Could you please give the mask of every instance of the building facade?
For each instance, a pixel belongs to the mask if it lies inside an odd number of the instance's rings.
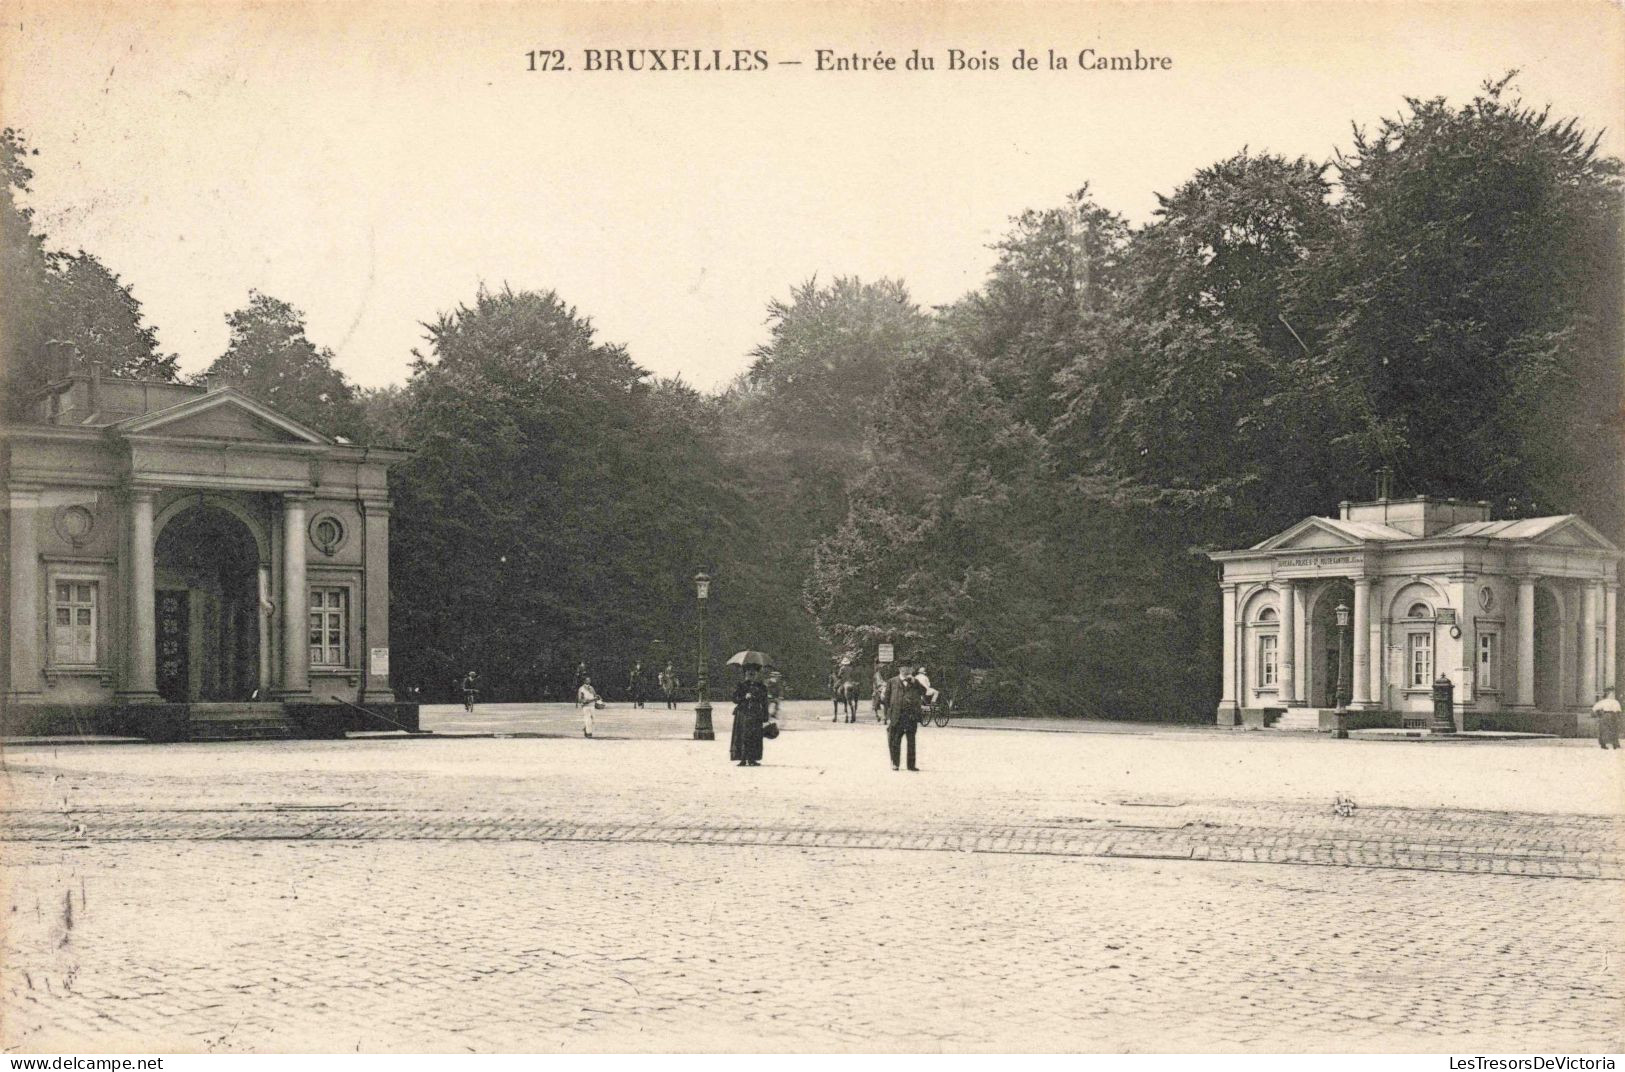
[[[1421,497],[1341,504],[1338,518],[1311,517],[1251,548],[1210,554],[1222,566],[1223,692],[1218,711],[1219,724],[1329,730],[1334,725],[1339,677],[1346,674],[1351,727],[1426,725],[1433,683],[1442,675],[1453,684],[1457,728],[1522,730],[1576,735],[1592,731],[1590,706],[1617,675],[1618,548],[1574,514],[1493,522],[1487,503]],[[1338,607],[1346,608],[1347,627],[1338,627]]]
[[[7,589],[0,611],[6,657],[0,669],[6,728],[12,733],[86,731],[179,737],[199,715],[249,714],[335,729],[380,720],[415,727],[415,707],[395,704],[389,683],[389,467],[409,456],[405,452],[352,445],[323,435],[236,391],[107,378],[94,374],[53,382],[37,399],[36,422],[0,426],[7,519],[3,529]]]

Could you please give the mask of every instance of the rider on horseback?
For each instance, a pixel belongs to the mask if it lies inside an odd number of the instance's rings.
[[[832,694],[834,709],[832,721],[839,722],[842,709],[846,710],[848,723],[855,722],[859,691],[858,685],[853,678],[850,658],[843,658],[838,667],[830,676],[829,685]]]

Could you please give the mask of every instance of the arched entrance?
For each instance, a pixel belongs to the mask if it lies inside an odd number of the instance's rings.
[[[1544,585],[1535,587],[1534,618],[1534,700],[1537,710],[1558,711],[1563,709],[1562,673],[1563,607],[1556,594]]]
[[[1337,706],[1337,686],[1344,661],[1352,659],[1352,609],[1354,601],[1353,589],[1347,581],[1337,580],[1328,584],[1315,595],[1310,614],[1310,623],[1306,651],[1309,662],[1305,698],[1308,706],[1330,708]],[[1336,620],[1336,608],[1340,605],[1349,608],[1351,625],[1341,633]],[[1352,675],[1349,680],[1352,689]]]
[[[173,516],[158,535],[155,546],[157,689],[167,702],[248,700],[259,684],[258,574],[259,556],[256,540],[243,521],[227,510],[204,503]]]

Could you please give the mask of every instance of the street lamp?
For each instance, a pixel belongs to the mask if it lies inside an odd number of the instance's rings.
[[[1334,611],[1338,628],[1338,673],[1335,685],[1336,695],[1336,725],[1335,738],[1340,739],[1348,739],[1347,721],[1349,696],[1350,668],[1348,664],[1346,638],[1350,615],[1349,607],[1341,601]]]
[[[700,627],[699,660],[697,678],[697,698],[693,739],[709,741],[714,739],[714,734],[711,715],[712,709],[707,696],[708,639],[706,627],[706,610],[711,579],[709,575],[702,571],[695,575],[694,580],[700,611]]]

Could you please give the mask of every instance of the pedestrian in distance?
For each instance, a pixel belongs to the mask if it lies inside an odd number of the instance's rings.
[[[876,722],[885,722],[885,702],[888,680],[883,670],[877,667],[874,672],[872,683],[871,702],[873,714]]]
[[[676,708],[680,681],[672,663],[668,663],[659,675],[658,680],[668,710]]]
[[[589,738],[593,737],[595,710],[602,706],[602,701],[593,686],[590,677],[584,677],[582,683],[578,689],[576,701],[582,720],[584,737]]]
[[[463,678],[460,685],[466,711],[472,713],[477,700],[480,682],[476,671],[471,669]]]
[[[635,709],[640,709],[645,706],[646,692],[646,685],[644,672],[640,660],[634,664],[629,674],[628,687],[629,696]]]
[[[893,770],[899,770],[902,757],[902,743],[906,737],[907,771],[917,771],[916,738],[927,687],[915,679],[912,666],[904,664],[899,666],[899,673],[888,681],[886,690],[887,742]]]
[[[1597,717],[1597,729],[1599,746],[1605,750],[1611,748],[1618,750],[1620,746],[1621,705],[1615,694],[1615,688],[1611,686],[1604,689],[1602,697],[1593,705],[1592,711]]]
[[[743,678],[733,692],[734,714],[729,757],[740,766],[759,766],[763,755],[763,728],[768,716],[769,698],[767,688],[761,679],[760,668],[754,665],[745,665],[743,669]]]
[[[769,702],[768,719],[776,721],[779,717],[785,689],[782,674],[776,670],[768,674],[765,684]]]

